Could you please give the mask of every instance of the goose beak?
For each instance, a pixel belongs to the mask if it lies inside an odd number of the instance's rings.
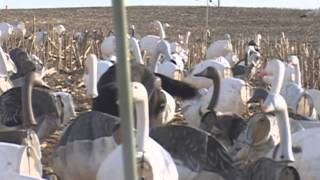
[[[207,70],[206,69],[198,73],[194,74],[194,76],[199,77],[206,77],[207,73]]]
[[[269,75],[270,74],[265,71],[263,69],[262,71],[258,71],[256,74],[257,77],[262,78],[265,76]]]
[[[265,113],[268,113],[273,111],[274,109],[272,107],[263,105],[261,107],[261,111]]]
[[[50,89],[50,86],[48,84],[44,82],[42,75],[40,73],[36,73],[35,78],[34,86],[35,85],[36,86],[42,86],[46,87]]]

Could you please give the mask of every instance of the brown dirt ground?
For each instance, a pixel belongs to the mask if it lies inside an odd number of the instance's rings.
[[[224,7],[218,8],[214,7],[210,7],[209,12],[209,28],[213,30],[215,36],[221,36],[227,32],[235,37],[240,36],[249,36],[257,32],[274,36],[279,36],[281,32],[285,32],[290,39],[297,39],[302,38],[307,35],[318,38],[317,32],[320,26],[320,17],[300,18],[301,15],[305,14],[306,10],[284,9],[258,8],[242,8]],[[0,11],[0,20],[10,22],[20,20],[32,22],[34,15],[36,18],[36,27],[39,28],[47,29],[55,24],[64,24],[68,30],[100,29],[100,28],[106,32],[111,29],[113,24],[112,13],[112,9],[108,7],[104,8],[76,8],[54,9],[15,10],[4,10]],[[157,19],[163,22],[169,23],[172,27],[167,30],[168,38],[175,38],[178,33],[184,33],[190,30],[193,34],[197,34],[205,25],[206,7],[155,7],[128,7],[128,23],[136,25],[137,33],[143,35],[152,32],[152,28],[148,27],[149,22]]]

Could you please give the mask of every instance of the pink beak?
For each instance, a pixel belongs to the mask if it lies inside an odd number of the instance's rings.
[[[256,74],[257,77],[262,78],[267,75],[269,74],[265,71],[263,69],[262,71],[258,71]]]
[[[265,113],[267,113],[273,111],[273,109],[272,108],[267,106],[261,105],[261,111]]]

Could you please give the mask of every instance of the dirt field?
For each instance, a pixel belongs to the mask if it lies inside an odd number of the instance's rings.
[[[307,11],[299,10],[277,9],[255,8],[218,8],[210,7],[209,26],[214,40],[220,38],[226,33],[230,33],[233,39],[241,39],[245,37],[253,38],[255,33],[260,33],[265,37],[272,39],[280,38],[282,31],[292,42],[299,41],[306,41],[318,46],[319,42],[320,17],[315,17],[299,18]],[[35,20],[36,29],[40,28],[45,30],[50,29],[55,25],[62,24],[70,31],[82,31],[86,29],[100,29],[106,33],[112,29],[112,8],[82,8],[76,9],[71,9],[13,10],[0,10],[0,21],[12,23],[19,21],[27,21],[27,27],[31,30],[34,16]],[[172,26],[166,30],[170,40],[177,40],[178,34],[184,34],[188,31],[191,31],[191,42],[201,37],[204,31],[206,11],[206,7],[131,7],[128,9],[129,25],[135,25],[138,37],[148,34],[159,34],[150,27],[149,22],[156,20],[169,23]],[[53,79],[48,79],[50,85],[56,89],[70,92],[75,98],[78,112],[87,110],[89,101],[85,96],[83,86],[80,86],[82,73],[69,75],[63,74],[55,74]],[[52,148],[61,134],[60,130],[48,140],[48,147],[43,150],[43,161],[45,166],[50,165],[50,156]]]
[[[262,33],[262,35],[279,36],[281,32],[285,32],[289,39],[300,39],[306,37],[319,39],[317,33],[320,27],[320,18],[315,17],[311,18],[300,18],[306,11],[301,10],[279,9],[257,8],[241,8],[221,7],[223,8],[210,7],[209,12],[209,28],[213,31],[215,36],[221,36],[225,33],[230,33],[233,37],[244,36],[252,36],[253,33]],[[48,29],[55,24],[64,24],[68,30],[74,30],[78,31],[86,29],[102,28],[106,32],[112,29],[113,22],[112,17],[112,8],[82,8],[76,9],[71,9],[12,10],[2,10],[0,18],[1,21],[13,22],[18,20],[29,21],[31,25],[34,15],[36,18],[36,28]],[[130,7],[128,10],[129,24],[134,24],[137,30],[137,34],[144,35],[152,32],[152,28],[147,28],[150,21],[158,19],[158,20],[169,23],[172,27],[167,30],[169,38],[175,38],[179,32],[184,34],[188,30],[197,35],[205,25],[206,7]]]

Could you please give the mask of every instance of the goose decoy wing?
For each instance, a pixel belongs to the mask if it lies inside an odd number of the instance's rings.
[[[75,142],[73,141],[88,140],[93,140],[97,139],[101,137],[111,137],[113,132],[114,128],[119,124],[120,120],[119,118],[108,114],[96,111],[91,111],[89,112],[85,112],[79,115],[78,117],[73,120],[71,125],[67,127],[58,145],[59,146],[64,146],[68,143]]]
[[[0,120],[2,125],[9,126],[16,126],[22,124],[22,112],[21,91],[21,87],[16,87],[7,91],[0,96]],[[60,117],[62,109],[60,106],[59,102],[55,95],[49,89],[45,87],[35,87],[33,90],[33,98],[32,103],[34,111],[35,117],[39,117],[46,114],[52,113],[56,113]]]
[[[150,136],[169,152],[172,157],[177,160],[181,161],[183,165],[196,172],[199,172],[204,170],[218,173],[225,177],[229,177],[236,170],[233,166],[233,162],[226,150],[223,146],[216,138],[201,130],[187,126],[179,125],[170,125],[157,127],[151,129]]]

